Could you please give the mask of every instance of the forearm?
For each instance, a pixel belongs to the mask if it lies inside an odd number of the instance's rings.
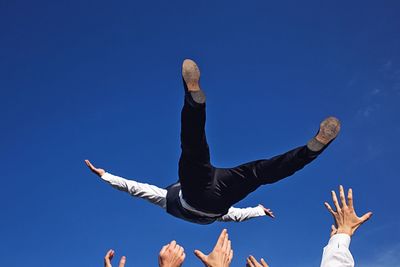
[[[217,220],[221,221],[228,222],[232,221],[235,222],[240,222],[251,219],[256,217],[265,216],[266,216],[265,212],[261,206],[256,206],[258,207],[239,208],[231,207],[226,215],[223,216]]]
[[[321,263],[321,267],[354,267],[354,260],[349,249],[351,239],[349,235],[345,234],[336,234],[331,237],[328,244],[324,249]]]
[[[163,189],[156,186],[144,183],[140,183],[133,180],[129,180],[122,177],[116,176],[107,172],[101,176],[101,179],[105,181],[111,185],[115,188],[119,190],[127,192],[133,196],[145,199],[149,201],[154,204],[158,205],[164,208],[166,207],[166,198],[167,190]]]

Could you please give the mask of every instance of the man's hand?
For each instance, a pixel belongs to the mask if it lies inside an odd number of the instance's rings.
[[[101,177],[105,172],[105,170],[100,168],[96,168],[89,160],[85,160],[86,165],[87,165],[92,172]]]
[[[107,252],[107,253],[104,258],[104,267],[112,267],[111,262],[112,258],[114,257],[115,251],[111,249]],[[119,263],[119,267],[124,267],[126,262],[126,257],[124,256],[122,256]]]
[[[231,248],[231,242],[228,237],[228,234],[226,229],[224,229],[221,233],[215,246],[212,252],[208,255],[203,254],[201,251],[197,250],[194,251],[195,255],[208,267],[228,267],[230,264],[232,260],[233,256],[233,251]]]
[[[246,267],[269,267],[269,266],[262,257],[261,260],[261,264],[251,255],[247,258],[246,263]]]
[[[177,267],[181,266],[185,258],[185,255],[183,247],[179,246],[176,242],[177,241],[172,241],[172,242],[162,247],[162,248],[159,254],[159,259],[158,259],[160,267]]]
[[[257,205],[262,208],[267,216],[274,218],[275,218],[275,217],[272,210],[268,208],[266,208],[261,204]]]
[[[348,191],[347,200],[347,204],[346,201],[343,186],[340,186],[339,191],[340,191],[341,207],[339,204],[335,191],[332,191],[332,196],[333,202],[336,208],[336,211],[333,210],[330,205],[326,202],[324,203],[329,212],[333,215],[335,221],[336,227],[332,227],[331,235],[335,234],[335,229],[337,234],[344,233],[352,236],[357,229],[366,221],[372,216],[372,212],[369,212],[360,217],[357,216],[353,206],[353,197],[351,187]]]

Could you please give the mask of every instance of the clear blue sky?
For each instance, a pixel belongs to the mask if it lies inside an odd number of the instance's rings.
[[[127,266],[156,266],[159,248],[175,238],[187,251],[186,266],[203,266],[191,252],[196,248],[208,253],[222,228],[229,229],[235,254],[232,266],[244,266],[245,257],[251,254],[264,258],[273,266],[319,266],[322,250],[328,240],[331,218],[322,203],[330,198],[330,191],[340,184],[354,189],[356,209],[360,215],[370,210],[374,212],[373,218],[361,228],[352,241],[351,249],[359,266],[389,267],[400,266],[399,164],[400,108],[400,3],[396,1],[241,1],[99,1],[0,1],[0,142],[1,186],[0,253],[2,266],[102,266],[103,255],[110,248],[115,248],[118,256],[127,255]],[[208,97],[207,131],[213,164],[225,167],[260,158],[266,158],[303,144],[316,133],[320,121],[329,115],[335,115],[342,120],[342,131],[339,137],[317,161],[287,180],[259,189],[237,206],[244,207],[262,203],[276,212],[276,219],[262,218],[242,223],[217,223],[207,226],[195,225],[176,219],[157,207],[113,189],[87,170],[82,160],[87,158],[110,172],[165,187],[177,179],[177,163],[179,155],[179,120],[182,97],[180,70],[182,60],[188,57],[197,61],[202,71],[202,86]]]

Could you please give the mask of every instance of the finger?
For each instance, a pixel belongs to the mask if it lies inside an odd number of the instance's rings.
[[[363,223],[370,219],[372,215],[372,212],[369,212],[365,214],[360,218],[362,222]]]
[[[345,196],[344,191],[344,189],[342,185],[340,185],[339,188],[340,199],[341,201],[342,207],[347,207]]]
[[[263,207],[260,203],[260,205],[263,209],[266,215],[274,218],[274,217],[273,213],[271,209]]]
[[[267,215],[268,215],[273,218],[275,218],[275,215],[274,215],[272,210],[271,209],[267,209]]]
[[[181,246],[177,244],[173,250],[174,254],[179,255],[181,255],[179,253],[181,249]]]
[[[229,236],[227,232],[226,234],[223,241],[222,248],[223,251],[227,251],[227,249],[229,241]]]
[[[335,214],[335,212],[327,202],[324,202],[325,207],[327,208],[330,213],[334,216]]]
[[[89,160],[87,165],[92,172],[100,176],[101,174],[101,170],[96,168],[95,166],[90,163],[90,162]],[[104,171],[103,169],[102,171]]]
[[[227,233],[227,230],[225,229],[223,229],[219,237],[215,246],[216,247],[222,247],[225,237]]]
[[[229,259],[229,255],[231,248],[231,240],[227,240],[224,245],[222,249],[222,250],[226,256],[228,256]]]
[[[194,254],[204,263],[206,263],[206,259],[207,259],[206,255],[201,252],[202,251],[196,250],[195,249]]]
[[[261,262],[264,267],[269,267],[269,266],[262,257],[261,260]]]
[[[174,240],[170,242],[169,246],[171,249],[175,249],[175,248],[177,244],[175,240]]]
[[[119,267],[124,267],[126,262],[126,257],[124,256],[122,256],[119,263]]]
[[[169,244],[168,244],[164,246],[163,246],[159,253],[160,256],[164,254],[169,246]]]
[[[248,258],[247,258],[246,262],[248,267],[255,267],[251,260],[250,261],[250,257]]]
[[[114,255],[114,251],[111,249],[106,253],[105,257],[109,258],[113,256]]]
[[[228,259],[229,263],[232,261],[234,253],[234,252],[231,248]]]
[[[227,251],[231,251],[231,240],[228,240],[228,243],[226,251],[229,252]]]
[[[333,201],[336,208],[336,211],[339,212],[341,211],[341,209],[339,205],[337,197],[335,191],[332,190],[331,192]]]
[[[111,248],[106,254],[104,258],[104,266],[107,267],[111,266],[111,261],[114,255],[114,252]]]
[[[252,263],[252,264],[256,266],[259,265],[258,261],[256,260],[254,256],[250,255],[250,260]]]
[[[348,191],[348,196],[347,194],[348,202],[348,206],[352,209],[354,209],[353,204],[353,195],[351,187]]]
[[[184,250],[185,249],[181,246],[178,252],[179,257],[180,256],[185,255]]]
[[[87,166],[91,169],[94,169],[94,167],[89,160],[86,159],[85,162]]]

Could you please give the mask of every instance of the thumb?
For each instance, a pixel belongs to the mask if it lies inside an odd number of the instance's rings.
[[[372,217],[372,212],[369,212],[365,214],[360,218],[362,222],[363,223],[369,219],[370,219],[371,215]]]
[[[203,263],[205,263],[207,259],[207,256],[200,251],[199,250],[195,250],[194,253]]]

